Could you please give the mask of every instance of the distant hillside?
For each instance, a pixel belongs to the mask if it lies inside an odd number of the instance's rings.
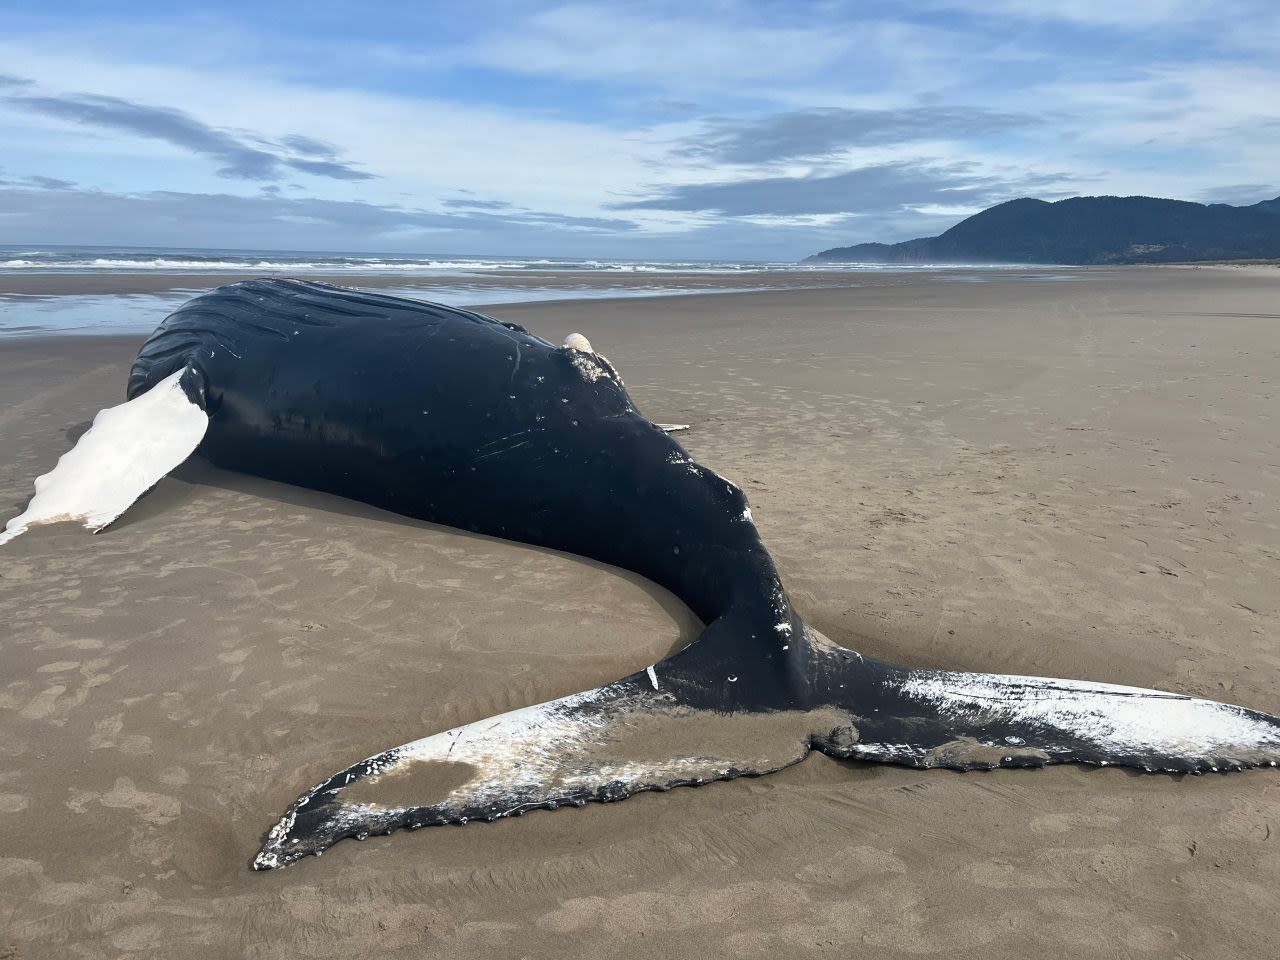
[[[1257,209],[1274,214],[1280,215],[1280,196],[1272,200],[1263,201],[1253,205],[1252,209]]]
[[[826,250],[805,259],[805,263],[845,262],[926,263],[1049,263],[1085,265],[1280,258],[1280,197],[1249,206],[1211,205],[1157,198],[1104,196],[1074,198],[1053,202],[1025,198],[1006,202],[969,217],[937,237],[921,238],[894,244],[868,243]]]

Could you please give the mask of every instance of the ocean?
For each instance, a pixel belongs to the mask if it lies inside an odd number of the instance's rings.
[[[725,274],[789,271],[842,271],[867,272],[963,269],[965,265],[807,264],[780,261],[660,260],[629,260],[541,257],[373,254],[342,252],[138,248],[134,247],[48,247],[43,246],[0,246],[0,273],[99,273],[103,272],[236,273],[248,272],[341,275],[460,275],[512,271],[601,273],[608,274],[653,273]]]

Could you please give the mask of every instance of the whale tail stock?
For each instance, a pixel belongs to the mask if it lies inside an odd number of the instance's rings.
[[[197,449],[208,427],[200,378],[195,368],[189,365],[172,373],[149,390],[120,405],[99,411],[91,427],[48,473],[35,480],[35,494],[21,514],[9,520],[0,536],[0,546],[36,525],[76,520],[96,533],[118,518],[127,508]]]
[[[1176,772],[1200,772],[1269,765],[1280,762],[1280,720],[1242,708],[1159,691],[1065,680],[905,669],[862,657],[804,626],[794,669],[775,663],[765,671],[727,656],[718,622],[691,646],[661,663],[603,687],[471,723],[379,754],[345,769],[301,796],[271,830],[253,866],[270,870],[323,851],[338,840],[417,827],[514,817],[533,809],[622,800],[636,793],[772,773],[798,762],[814,748],[837,758],[967,770],[1073,762]]]

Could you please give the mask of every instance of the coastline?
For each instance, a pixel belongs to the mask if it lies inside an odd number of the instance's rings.
[[[469,274],[370,275],[356,272],[341,274],[302,273],[299,277],[485,311],[516,304],[713,295],[737,295],[763,291],[857,289],[867,287],[897,287],[931,283],[998,282],[1081,279],[1085,273],[1059,274],[998,268],[942,271],[849,271],[826,273],[798,270],[636,272],[530,271],[516,270]],[[51,335],[105,335],[149,332],[183,302],[211,288],[257,275],[207,271],[202,274],[34,271],[30,273],[0,273],[0,340]]]
[[[768,271],[627,273],[571,271],[499,270],[475,273],[410,274],[336,273],[290,273],[286,271],[194,273],[142,272],[133,273],[101,272],[65,273],[52,271],[0,272],[0,296],[133,295],[205,290],[218,285],[262,277],[289,277],[373,289],[414,289],[426,292],[435,287],[519,288],[534,287],[553,289],[699,289],[711,291],[727,287],[762,289],[825,289],[888,285],[953,276],[962,273],[999,277],[1063,271],[1053,268],[1004,268],[999,267],[944,270],[894,270],[858,272],[847,270],[772,270]],[[1100,268],[1070,268],[1070,272],[1094,271]]]
[[[1266,956],[1272,942],[1280,777],[1268,771],[1183,779],[1068,767],[958,775],[810,758],[783,773],[586,808],[339,844],[323,858],[267,875],[247,870],[261,834],[298,792],[353,758],[451,726],[596,685],[661,658],[698,629],[680,603],[642,579],[578,559],[422,524],[338,499],[194,464],[182,468],[99,537],[65,526],[30,532],[0,552],[2,775],[0,783],[0,945],[23,957],[199,954],[203,957],[418,955],[774,956],[976,954],[1007,960],[1029,956]],[[614,363],[648,416],[693,424],[681,440],[696,458],[741,484],[798,609],[819,631],[866,654],[906,664],[1071,677],[1166,688],[1280,713],[1274,568],[1279,552],[1280,449],[1274,431],[1277,275],[1267,271],[1106,269],[1078,283],[946,282],[916,275],[857,274],[858,286],[485,307],[552,340],[581,331]],[[140,334],[7,339],[0,355],[0,504],[11,514],[99,407],[118,402]]]

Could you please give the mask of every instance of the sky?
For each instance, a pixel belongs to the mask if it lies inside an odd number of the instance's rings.
[[[661,259],[791,260],[834,245],[934,235],[978,210],[1012,198],[1142,194],[1207,202],[1250,203],[1280,195],[1280,8],[1276,0],[897,0],[707,0],[703,2],[441,3],[298,3],[22,2],[0,1],[0,244],[107,245]]]

